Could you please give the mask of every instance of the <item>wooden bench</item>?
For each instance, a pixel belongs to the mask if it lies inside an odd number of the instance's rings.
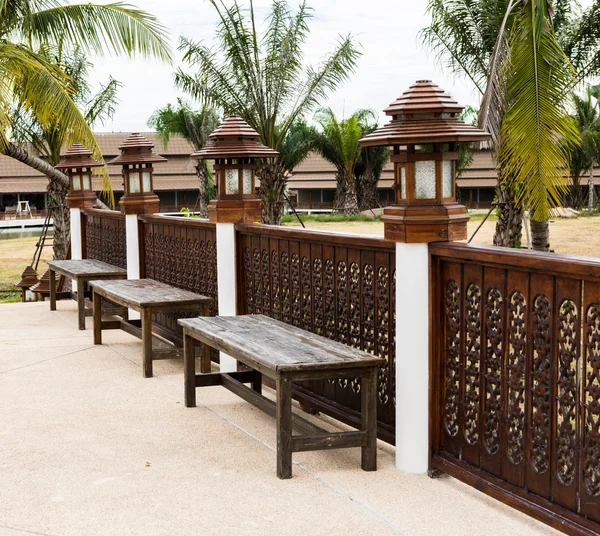
[[[86,316],[91,316],[92,312],[91,309],[86,308],[85,300],[86,296],[85,288],[89,281],[94,280],[102,280],[127,279],[127,270],[98,260],[88,259],[82,260],[53,260],[48,263],[49,268],[50,286],[50,310],[55,312],[57,295],[55,272],[70,278],[76,282],[77,287],[76,298],[78,306],[78,322],[80,330],[85,330],[85,320]]]
[[[177,321],[184,329],[184,394],[186,407],[196,407],[196,387],[221,385],[277,419],[277,476],[283,479],[292,477],[292,452],[338,448],[362,447],[362,470],[376,471],[377,399],[377,368],[384,363],[383,359],[261,315],[183,319]],[[292,383],[297,381],[350,378],[361,378],[361,428],[357,431],[331,433],[292,413]],[[210,360],[201,360],[201,374],[196,375],[194,352],[196,340],[227,354],[254,370],[223,373],[210,373]],[[276,403],[261,395],[262,374],[276,380]],[[292,435],[293,427],[306,435]],[[243,383],[252,383],[252,388],[246,387]]]
[[[149,279],[137,280],[109,280],[91,281],[89,284],[92,289],[93,307],[94,344],[102,344],[102,329],[121,329],[142,339],[143,365],[143,377],[148,378],[153,377],[153,360],[160,359],[171,359],[183,357],[183,349],[170,345],[170,347],[153,349],[152,320],[152,313],[179,313],[192,312],[208,316],[210,312],[211,298],[174,287],[170,285]],[[140,320],[102,321],[101,298],[106,298],[112,302],[140,313]],[[205,345],[204,351],[210,360],[210,348]]]

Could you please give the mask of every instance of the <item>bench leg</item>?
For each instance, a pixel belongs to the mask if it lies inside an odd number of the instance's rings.
[[[143,375],[145,378],[149,378],[153,377],[152,346],[152,326],[151,309],[147,308],[143,308],[141,312],[142,345],[143,349]]]
[[[94,291],[92,295],[93,305],[93,328],[94,344],[102,344],[102,323],[101,296]]]
[[[78,278],[77,283],[77,296],[78,318],[79,330],[86,330],[85,319],[85,282]]]
[[[366,432],[366,445],[361,448],[361,466],[364,471],[375,471],[377,467],[377,397],[376,393],[377,373],[376,369],[372,368],[368,375],[361,377],[361,412],[362,430]]]
[[[50,305],[50,311],[56,311],[56,283],[55,272],[51,269],[49,269],[49,283]]]
[[[254,379],[252,383],[252,386],[253,390],[259,394],[262,394],[262,373],[259,373],[261,372],[255,370],[254,373]]]
[[[288,479],[292,477],[292,410],[291,387],[292,383],[288,378],[280,376],[276,380],[276,404],[277,426],[277,476],[281,479]]]
[[[196,407],[196,386],[195,345],[195,340],[188,334],[184,332],[184,391],[185,407]],[[205,348],[208,348],[208,345],[204,344]]]
[[[210,373],[212,369],[211,362],[211,349],[209,345],[203,343],[203,351],[201,359],[200,368],[200,373]],[[202,310],[203,316],[210,317],[210,306],[207,304],[205,304]]]

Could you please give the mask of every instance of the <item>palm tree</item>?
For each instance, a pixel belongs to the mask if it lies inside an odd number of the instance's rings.
[[[303,46],[308,34],[308,24],[313,12],[303,1],[294,14],[285,0],[274,0],[268,17],[265,31],[260,35],[256,27],[253,0],[249,1],[249,10],[243,10],[236,0],[228,8],[222,0],[210,0],[218,15],[220,21],[216,38],[219,44],[216,50],[182,37],[180,47],[189,66],[196,69],[196,74],[189,74],[180,69],[176,73],[176,85],[194,98],[211,103],[222,109],[225,115],[240,115],[260,134],[262,143],[280,152],[279,158],[263,162],[258,170],[260,181],[260,193],[263,203],[263,222],[279,225],[284,207],[283,198],[286,186],[285,172],[289,165],[285,162],[297,157],[286,153],[291,146],[285,143],[291,128],[353,73],[360,54],[351,36],[341,37],[338,45],[318,67],[303,67]]]
[[[218,113],[215,109],[205,104],[199,110],[195,110],[188,104],[180,100],[176,108],[170,104],[155,111],[148,121],[148,126],[156,130],[166,150],[170,139],[174,135],[180,135],[190,142],[195,152],[200,150],[206,143],[209,135],[218,127],[220,120]],[[199,204],[198,211],[203,218],[208,218],[208,203],[212,197],[212,174],[207,160],[197,160],[195,166],[199,181]]]
[[[315,118],[321,129],[316,132],[316,146],[319,153],[336,168],[336,195],[334,205],[334,210],[339,210],[348,215],[355,215],[359,212],[355,171],[361,155],[361,149],[358,143],[368,126],[368,120],[375,117],[373,110],[359,110],[346,119],[338,120],[331,108],[323,108],[317,111]]]
[[[374,147],[362,147],[360,153],[359,159],[355,168],[355,177],[357,189],[358,206],[360,211],[363,211],[375,208],[379,205],[378,196],[378,183],[384,168],[390,157],[390,151],[388,147],[382,146]],[[377,123],[364,126],[361,138],[378,129]]]
[[[120,3],[106,4],[63,4],[56,0],[0,0],[0,112],[0,152],[33,167],[68,188],[68,178],[49,163],[10,141],[15,109],[33,118],[42,127],[59,124],[68,133],[67,142],[79,141],[93,151],[94,158],[101,160],[102,156],[89,124],[72,97],[70,81],[63,68],[43,52],[50,45],[61,45],[64,49],[72,51],[78,47],[83,54],[101,54],[109,52],[171,61],[171,53],[164,27],[151,15],[137,8]]]
[[[61,43],[57,46],[44,45],[38,52],[39,55],[61,67],[66,76],[65,83],[74,102],[82,112],[87,123],[92,126],[98,123],[103,123],[114,115],[117,98],[116,94],[120,83],[111,77],[108,81],[96,94],[92,94],[88,81],[92,65],[77,46],[72,52],[65,50]],[[60,162],[61,150],[68,144],[70,133],[57,119],[42,124],[21,105],[12,110],[12,137],[14,142],[33,150],[38,157],[48,164],[54,167]],[[54,258],[63,259],[66,254],[70,233],[70,214],[66,206],[65,199],[69,189],[61,182],[50,176],[48,186],[49,204],[53,209],[53,217],[54,237],[53,242]]]
[[[594,165],[600,160],[600,106],[598,100],[600,93],[600,87],[587,87],[585,99],[575,93],[573,97],[575,108],[574,119],[581,138],[581,144],[573,149],[569,156],[569,167],[572,184],[571,197],[572,206],[579,209],[584,203],[581,185],[581,178],[584,173],[588,172],[588,207],[592,208],[594,204],[594,195],[593,172]]]
[[[531,84],[535,90],[527,92],[529,98],[549,98],[547,102],[537,101],[528,111],[540,111],[542,106],[548,105],[563,118],[565,96],[571,93],[573,80],[564,52],[559,60],[561,46],[568,53],[572,62],[580,71],[580,78],[600,72],[600,41],[591,37],[600,34],[600,20],[593,8],[582,10],[568,0],[557,0],[551,7],[547,0],[502,0],[495,2],[484,0],[429,0],[428,9],[432,16],[432,23],[422,33],[423,40],[438,54],[438,58],[453,72],[467,76],[483,96],[478,125],[492,133],[492,149],[499,151],[504,114],[513,103],[507,100],[509,91],[516,95],[517,83]],[[497,191],[500,208],[500,214],[494,239],[495,245],[514,246],[520,244],[522,213],[524,208],[533,202],[536,222],[557,199],[556,195],[561,188],[555,171],[545,178],[538,173],[543,167],[539,145],[533,154],[538,163],[534,189],[518,182],[532,178],[521,173],[516,177],[509,173],[519,169],[515,158],[512,165],[499,167],[499,183]],[[536,84],[549,63],[560,68],[557,76],[553,76],[551,82],[556,86],[545,91]],[[564,149],[555,136],[554,155],[545,163],[564,161]],[[512,61],[520,70],[511,90],[508,85],[516,71],[508,71]],[[539,134],[540,121],[527,113],[528,120],[535,120],[528,126]],[[584,38],[589,46],[584,52],[578,44]],[[511,117],[514,127],[519,117],[513,113]],[[542,188],[536,178],[547,185],[550,190]],[[516,53],[525,54],[521,60],[512,56]],[[519,127],[521,134],[524,128],[524,116]],[[538,141],[544,140],[550,144],[552,140],[540,136]],[[531,194],[539,195],[541,199],[532,199]],[[526,102],[521,98],[518,107]],[[562,94],[554,92],[561,87]],[[527,34],[522,28],[532,32]]]

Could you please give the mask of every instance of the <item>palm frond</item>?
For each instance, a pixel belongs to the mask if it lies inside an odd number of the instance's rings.
[[[85,117],[88,124],[92,126],[99,122],[103,125],[106,120],[111,119],[114,115],[116,110],[116,106],[119,101],[117,93],[122,84],[111,77],[106,85],[102,85],[99,91],[90,101],[86,103],[86,107]]]

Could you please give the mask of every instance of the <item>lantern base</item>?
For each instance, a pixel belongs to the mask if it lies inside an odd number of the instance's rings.
[[[119,201],[120,209],[121,213],[128,215],[131,214],[153,214],[159,212],[160,208],[160,202],[159,197],[155,194],[147,194],[133,195],[124,195]]]
[[[253,198],[251,199],[217,199],[210,201],[208,209],[209,211],[209,218],[211,222],[226,223],[260,223],[262,220],[262,203],[260,199]]]
[[[78,192],[72,192],[68,194],[65,199],[66,205],[68,209],[75,208],[92,208],[96,205],[97,197],[95,193],[90,191],[82,191]]]
[[[402,243],[425,243],[443,241],[465,240],[467,236],[467,223],[469,219],[465,206],[457,203],[445,203],[434,205],[395,205],[385,208],[381,219],[384,224],[385,238]]]

